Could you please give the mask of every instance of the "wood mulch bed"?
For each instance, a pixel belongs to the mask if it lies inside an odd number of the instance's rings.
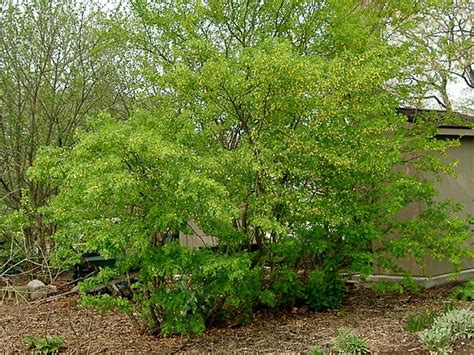
[[[422,352],[417,336],[404,330],[405,319],[411,313],[430,309],[441,310],[446,307],[452,284],[423,291],[413,295],[404,294],[378,295],[364,287],[353,287],[342,308],[336,311],[312,312],[305,307],[291,310],[274,312],[263,310],[254,315],[251,325],[236,327],[217,327],[209,329],[201,336],[175,337],[160,339],[143,333],[127,316],[114,312],[103,315],[92,309],[80,309],[76,307],[77,295],[70,295],[50,302],[28,305],[24,303],[0,305],[0,350],[5,351],[24,351],[23,338],[29,335],[47,336],[58,335],[65,337],[65,352],[102,352],[106,351],[163,352],[306,352],[314,346],[319,345],[329,350],[331,342],[341,328],[348,328],[368,340],[370,348],[373,352]],[[454,352],[474,353],[474,340],[457,341]],[[467,308],[473,304],[457,302],[457,306]]]

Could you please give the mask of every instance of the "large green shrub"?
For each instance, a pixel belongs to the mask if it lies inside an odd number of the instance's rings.
[[[201,332],[205,325],[234,318],[243,323],[257,304],[290,306],[305,300],[315,309],[339,307],[345,291],[339,274],[368,276],[376,263],[395,268],[394,259],[413,254],[419,261],[426,255],[449,259],[455,264],[472,251],[462,245],[469,236],[464,221],[451,215],[458,206],[433,202],[436,193],[431,184],[405,171],[449,172],[453,164],[444,164],[438,154],[456,142],[433,140],[437,127],[428,121],[406,127],[406,118],[397,114],[395,107],[407,97],[407,88],[403,86],[404,70],[410,57],[405,48],[383,40],[381,32],[388,20],[398,21],[401,13],[413,10],[410,6],[400,9],[388,4],[383,16],[374,16],[377,1],[360,7],[348,1],[303,1],[158,1],[152,2],[137,0],[132,2],[137,28],[130,40],[138,49],[154,48],[148,55],[138,56],[148,110],[135,112],[129,120],[118,122],[105,114],[88,121],[89,125],[77,138],[77,144],[69,149],[43,148],[28,176],[59,190],[58,196],[42,210],[45,218],[56,226],[57,259],[73,260],[74,252],[95,251],[118,260],[114,277],[127,275],[131,270],[140,269],[133,302],[116,301],[118,308],[136,307],[152,329],[165,333]],[[178,231],[194,234],[192,220],[208,235],[216,236],[219,244],[215,252],[189,250],[165,243]],[[400,222],[396,217],[409,203],[422,203],[428,207],[418,219]]]

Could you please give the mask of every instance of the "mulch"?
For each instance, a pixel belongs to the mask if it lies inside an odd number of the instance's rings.
[[[443,310],[447,305],[452,284],[423,291],[413,295],[405,294],[390,294],[378,295],[363,286],[356,286],[352,288],[341,309],[322,312],[313,312],[305,307],[282,311],[261,310],[254,315],[251,324],[238,327],[214,327],[208,330],[201,336],[159,338],[146,334],[127,316],[114,311],[103,315],[91,308],[81,309],[76,306],[78,295],[69,295],[50,302],[28,305],[24,303],[5,303],[0,306],[0,349],[5,352],[24,351],[23,338],[28,335],[47,336],[59,335],[65,338],[65,351],[70,352],[208,352],[263,352],[267,353],[282,352],[306,352],[317,345],[329,350],[332,340],[341,328],[347,328],[367,339],[371,350],[378,353],[392,352],[403,352],[422,353],[417,335],[404,331],[405,318],[411,313],[427,310]],[[474,353],[474,339],[456,342],[454,349],[456,353]],[[459,307],[472,307],[472,303],[456,302]]]

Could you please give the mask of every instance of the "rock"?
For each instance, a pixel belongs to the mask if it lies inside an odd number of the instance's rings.
[[[28,288],[33,289],[39,288],[41,287],[45,287],[46,285],[41,281],[36,279],[31,281],[27,284]]]
[[[28,283],[28,285],[29,295],[31,300],[36,300],[46,298],[48,293],[48,288],[42,281],[38,280],[33,280]]]

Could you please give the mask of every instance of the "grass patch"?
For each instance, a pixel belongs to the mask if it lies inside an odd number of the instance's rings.
[[[323,347],[317,345],[313,347],[309,350],[308,355],[325,355],[326,353],[326,352]]]
[[[405,329],[409,332],[414,333],[419,332],[429,327],[433,322],[436,317],[436,312],[431,310],[427,310],[421,312],[410,314],[405,321]]]
[[[368,343],[366,339],[361,338],[351,331],[347,329],[341,329],[338,335],[333,341],[332,347],[334,351],[341,353],[369,353],[369,348]]]
[[[464,285],[455,287],[451,292],[451,296],[452,298],[464,301],[474,301],[474,279],[465,283]]]

